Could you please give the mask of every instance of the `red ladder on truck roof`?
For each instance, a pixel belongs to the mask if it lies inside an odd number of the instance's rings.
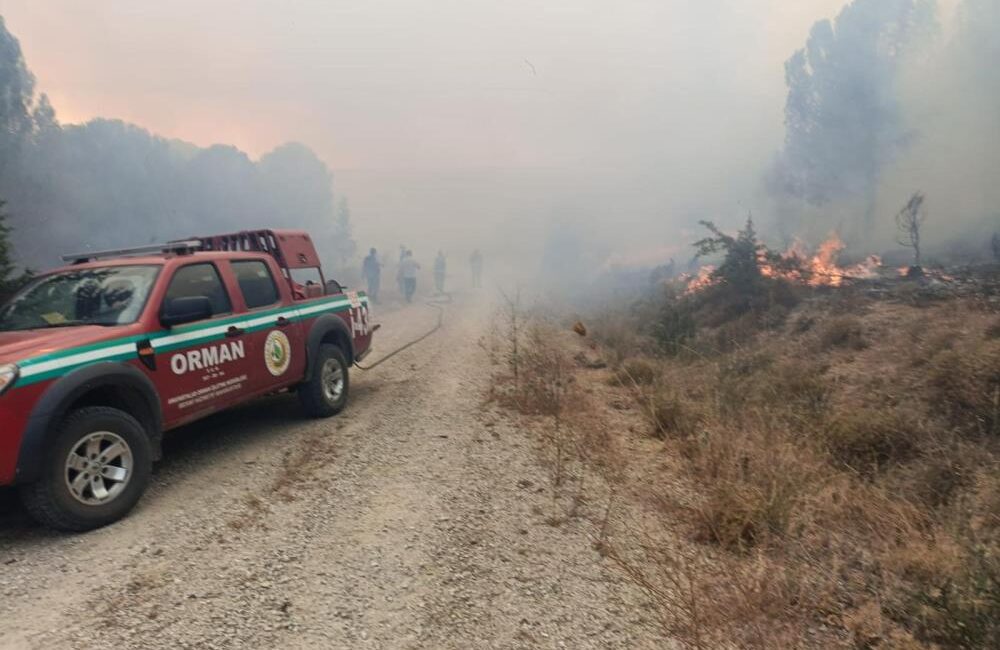
[[[202,243],[201,250],[262,252],[272,255],[282,268],[320,268],[321,264],[315,247],[308,233],[302,231],[261,229],[194,238]]]
[[[209,251],[258,252],[269,254],[274,258],[285,275],[296,297],[314,297],[309,290],[309,283],[301,286],[292,276],[291,269],[314,269],[318,272],[320,281],[318,286],[319,296],[329,292],[318,254],[309,234],[303,231],[262,229],[236,232],[195,238],[201,243],[201,250]]]

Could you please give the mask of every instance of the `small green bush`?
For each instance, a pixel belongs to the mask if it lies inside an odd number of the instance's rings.
[[[653,328],[652,335],[664,352],[670,355],[679,355],[696,333],[697,327],[691,302],[687,299],[667,296],[661,307],[658,319]]]

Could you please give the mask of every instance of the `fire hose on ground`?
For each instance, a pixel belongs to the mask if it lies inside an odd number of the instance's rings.
[[[444,309],[444,305],[452,302],[451,294],[444,294],[445,297],[427,301],[423,304],[438,311],[438,316],[436,324],[429,330],[421,335],[389,353],[370,365],[365,366],[355,361],[354,366],[363,371],[368,371],[373,369],[402,352],[420,343],[434,334],[443,326]]]

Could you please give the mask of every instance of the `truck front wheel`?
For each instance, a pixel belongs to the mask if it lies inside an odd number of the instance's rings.
[[[310,376],[298,389],[298,395],[305,411],[312,417],[328,417],[339,413],[346,406],[349,389],[349,366],[343,353],[338,346],[330,344],[321,345]]]
[[[109,524],[125,516],[135,505],[148,485],[152,464],[149,438],[139,422],[125,411],[107,407],[85,407],[73,412],[63,420],[60,430],[46,456],[39,481],[23,486],[20,491],[22,500],[31,516],[46,526],[65,531],[86,531]]]

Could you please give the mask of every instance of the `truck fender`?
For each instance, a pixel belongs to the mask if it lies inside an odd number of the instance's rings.
[[[56,381],[47,388],[33,408],[26,425],[19,452],[15,478],[16,483],[30,482],[38,478],[47,447],[57,434],[58,424],[67,414],[70,407],[87,393],[97,389],[113,389],[118,391],[130,401],[135,402],[132,414],[142,424],[150,438],[154,461],[161,458],[162,416],[160,401],[154,385],[149,378],[133,365],[121,362],[101,362],[74,370]]]
[[[355,359],[354,341],[349,328],[343,320],[334,314],[324,314],[314,320],[307,335],[307,363],[305,377],[310,377],[313,371],[313,364],[318,355],[319,348],[324,339],[333,338],[342,349],[347,359],[348,364],[352,364]]]

